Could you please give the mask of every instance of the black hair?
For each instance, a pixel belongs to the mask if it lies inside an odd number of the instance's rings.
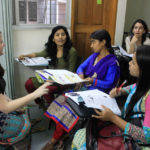
[[[90,38],[95,39],[101,41],[105,40],[106,41],[105,45],[107,49],[108,49],[111,54],[114,54],[114,51],[111,45],[111,39],[110,35],[106,30],[102,29],[103,30],[96,30],[95,32],[91,33]]]
[[[129,120],[134,106],[139,100],[142,97],[147,93],[150,88],[150,72],[148,68],[149,68],[150,62],[150,46],[146,45],[141,45],[143,46],[139,46],[136,51],[136,57],[137,63],[139,67],[140,73],[139,71],[139,75],[136,86],[136,90],[132,97],[127,109],[126,116],[126,120]]]
[[[141,23],[142,24],[145,31],[145,32],[142,36],[142,44],[141,42],[142,46],[144,42],[145,41],[148,34],[148,27],[145,21],[141,19],[137,19],[133,24],[130,30],[130,37],[131,35],[130,41],[132,39],[134,35],[133,32],[134,27],[136,23]]]
[[[66,27],[62,26],[58,25],[60,26],[57,26],[53,28],[51,33],[46,44],[45,43],[45,47],[49,57],[51,58],[51,64],[55,66],[57,61],[57,55],[56,57],[57,53],[57,44],[56,46],[55,42],[53,42],[54,35],[58,30],[63,29],[66,35],[66,41],[63,48],[63,57],[66,62],[68,58],[69,50],[71,49],[72,45],[72,43],[68,32]]]
[[[4,75],[4,70],[2,66],[1,65],[0,63],[0,77],[3,77]],[[2,32],[0,30],[0,36],[2,36]]]

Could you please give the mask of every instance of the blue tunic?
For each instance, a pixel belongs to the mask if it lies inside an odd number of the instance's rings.
[[[100,53],[95,53],[90,56],[78,67],[77,72],[78,75],[83,74],[84,74],[85,78],[88,77],[93,77],[94,79],[92,85],[87,87],[88,86],[84,85],[89,89],[98,89],[107,93],[113,88],[115,87],[118,80],[120,76],[120,68],[118,64],[117,58],[112,54],[110,54],[104,57],[95,65],[93,65],[96,58],[99,54]],[[96,75],[96,77],[93,76]]]

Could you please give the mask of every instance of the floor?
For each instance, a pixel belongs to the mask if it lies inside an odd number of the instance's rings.
[[[32,134],[32,137],[31,150],[41,150],[44,145],[50,140],[53,134],[53,132],[55,128],[55,124],[52,120],[50,129],[48,129],[49,125],[49,120],[45,115],[44,117],[44,113],[43,110],[38,107],[35,103],[30,104],[31,107],[29,107],[28,112],[31,119],[31,120],[34,119],[41,118],[41,121],[34,126],[35,127],[45,127],[43,128],[47,129],[42,132],[37,132]],[[70,147],[68,147],[64,150],[70,150]]]
[[[39,122],[34,126],[35,128],[39,127],[43,127],[47,130],[45,130],[41,132],[37,132],[32,134],[32,139],[31,150],[41,150],[42,147],[49,141],[52,136],[54,129],[55,125],[54,127],[54,123],[53,122],[50,129],[48,129],[49,124],[49,120],[45,115],[44,117],[44,113],[42,109],[38,109],[40,108],[36,105],[34,104],[33,103],[31,108],[29,108],[29,113],[31,120],[34,119],[41,118],[41,121]]]

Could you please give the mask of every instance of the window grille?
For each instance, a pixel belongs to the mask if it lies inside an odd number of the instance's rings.
[[[14,22],[14,24],[19,25],[24,24],[28,25],[43,24],[50,24],[54,25],[57,24],[61,24],[68,25],[69,23],[68,14],[70,14],[70,7],[69,9],[70,3],[69,5],[70,0],[15,0],[15,14],[16,18]]]

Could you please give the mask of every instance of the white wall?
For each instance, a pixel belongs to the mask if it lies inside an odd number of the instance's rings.
[[[13,44],[14,54],[14,58],[22,54],[26,54],[34,52],[36,52],[40,51],[44,49],[44,44],[46,43],[51,32],[51,29],[20,29],[18,30],[14,29],[13,32]],[[24,84],[27,79],[32,76],[34,76],[34,70],[38,69],[42,69],[43,68],[33,67],[26,67],[21,64],[20,64],[15,61],[14,66],[15,64],[15,84],[16,90],[15,88],[16,97],[19,97],[26,94],[25,87],[24,89]]]
[[[125,20],[126,10],[127,0],[118,0],[117,16],[116,21],[116,25],[115,40],[115,45],[121,45],[122,43],[124,28]]]
[[[150,10],[149,8],[150,4],[150,0],[127,0],[127,7],[126,14],[125,23],[125,27],[124,31],[129,32],[131,27],[133,23],[136,19],[141,19],[145,20],[149,27],[150,27]]]
[[[146,22],[149,28],[150,31],[150,0],[144,0],[144,5],[143,9],[144,7],[143,12],[143,18]]]

